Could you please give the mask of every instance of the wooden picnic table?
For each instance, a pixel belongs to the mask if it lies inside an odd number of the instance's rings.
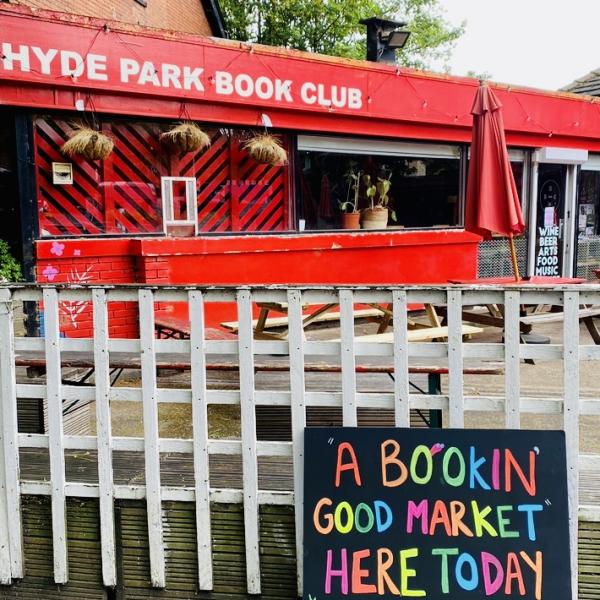
[[[254,334],[256,339],[274,339],[278,340],[287,339],[288,331],[288,303],[272,302],[258,302],[259,314],[258,318],[253,321]],[[334,323],[340,320],[340,312],[336,310],[338,303],[316,305],[308,304],[303,305],[304,316],[302,322],[303,331],[311,324],[329,322]],[[391,315],[390,308],[375,304],[367,304],[368,308],[357,309],[353,311],[354,319],[363,319],[368,318],[377,319],[381,322],[386,319],[386,329]],[[221,326],[233,332],[237,332],[240,324],[236,321],[221,323]],[[284,316],[269,317],[270,312]],[[278,332],[268,331],[272,329],[282,329]]]
[[[565,317],[562,307],[549,305],[549,310],[545,310],[543,305],[522,305],[519,321],[519,328],[522,336],[530,333],[535,324],[542,324],[562,321]],[[503,306],[493,304],[480,308],[464,306],[461,314],[463,321],[494,327],[504,330],[505,324]],[[595,322],[595,318],[600,316],[600,306],[588,306],[582,305],[579,310],[578,319],[584,323],[595,344],[600,346],[600,333]],[[534,277],[517,282],[520,285],[549,285],[582,284],[587,281],[582,278]],[[450,283],[467,284],[512,285],[517,283],[514,278],[503,277],[501,278],[494,278],[463,280],[451,280]],[[446,317],[446,307],[438,307],[437,310],[441,317]]]
[[[270,302],[258,302],[257,306],[260,310],[258,318],[253,321],[254,334],[257,339],[287,339],[288,331],[288,303]],[[379,322],[377,334],[384,334],[392,323],[393,312],[390,304],[385,305],[373,303],[367,304],[368,308],[360,308],[353,311],[354,319],[373,319]],[[340,312],[336,309],[339,305],[335,303],[321,305],[304,305],[303,329],[314,323],[336,322],[340,320]],[[408,319],[408,330],[418,330],[439,329],[442,324],[434,306],[426,303],[423,307],[428,320],[427,324],[411,318]],[[237,332],[240,324],[236,321],[221,323],[221,326],[230,331]],[[435,335],[436,331],[429,335],[422,333],[417,336],[419,341],[441,338],[448,335]],[[285,316],[269,317],[270,312]],[[276,328],[282,331],[267,331]],[[474,331],[464,333],[476,333]]]

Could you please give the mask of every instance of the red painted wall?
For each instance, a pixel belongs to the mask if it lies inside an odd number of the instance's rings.
[[[478,236],[459,230],[416,232],[314,234],[275,236],[241,236],[194,238],[157,238],[37,241],[37,280],[42,283],[75,283],[79,282],[218,285],[269,284],[362,284],[444,283],[453,278],[467,279],[476,277]],[[111,313],[111,337],[132,337],[138,333],[136,305],[110,307]],[[77,315],[73,323],[71,306],[61,309],[61,330],[69,337],[80,337],[91,334],[91,309],[86,306]],[[235,307],[214,304],[207,307],[206,321],[208,326],[215,327],[222,321],[235,319]],[[186,307],[173,305],[158,307],[162,312],[187,320]]]
[[[139,272],[145,283],[165,283],[206,285],[215,284],[365,284],[446,283],[451,279],[475,278],[477,273],[477,247],[480,237],[460,230],[410,232],[318,234],[177,239],[137,239],[132,241],[132,250],[139,258]],[[207,322],[213,326],[235,318],[235,310],[231,306],[214,304],[207,307]],[[176,306],[168,310],[170,314],[187,319],[185,308]]]
[[[129,240],[79,240],[41,241],[37,243],[37,282],[45,283],[135,283],[137,277],[136,257],[130,253],[131,244]],[[92,337],[93,321],[91,305],[86,302],[64,302],[59,305],[60,314],[60,330],[67,337]],[[108,304],[110,335],[116,338],[126,338],[137,337],[138,330],[137,307],[136,303],[112,302]]]

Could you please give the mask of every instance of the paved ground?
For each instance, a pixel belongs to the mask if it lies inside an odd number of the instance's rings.
[[[543,396],[560,400],[563,389],[562,361],[537,361],[534,365],[521,363],[521,396]],[[160,435],[166,437],[191,437],[191,410],[189,406],[168,404],[160,406]],[[112,406],[114,435],[133,436],[143,435],[140,404],[128,402],[114,402]],[[238,437],[240,428],[238,407],[220,406],[210,408],[210,435],[216,437]],[[502,396],[504,392],[504,375],[483,376],[465,376],[465,393],[469,395]],[[600,454],[600,416],[580,417],[581,452]],[[580,362],[580,397],[585,398],[600,397],[599,369],[595,361]],[[522,427],[533,429],[561,429],[562,420],[561,416],[522,414]],[[503,423],[496,413],[482,412],[466,413],[466,427],[501,428]],[[360,376],[359,389],[388,391],[392,389],[390,380],[384,375]],[[308,389],[340,389],[341,382],[337,376],[326,375],[306,378]],[[256,380],[258,388],[285,389],[287,382],[283,375],[259,374]],[[234,389],[237,384],[237,374],[210,374],[209,385],[215,389]],[[562,323],[536,325],[535,332],[549,336],[553,343],[562,343]],[[487,327],[484,332],[474,337],[473,342],[501,342],[501,332],[497,329]],[[187,374],[161,377],[160,386],[188,387]],[[338,336],[337,331],[323,328],[312,330],[308,338],[324,339]],[[136,373],[132,373],[129,378],[122,379],[118,385],[138,385],[139,381]],[[592,340],[582,324],[580,335],[580,344],[591,344]],[[360,333],[373,333],[376,325],[370,323],[360,325]],[[23,334],[20,315],[15,313],[17,335]],[[446,387],[445,377],[441,384]],[[420,384],[426,385],[421,377]]]

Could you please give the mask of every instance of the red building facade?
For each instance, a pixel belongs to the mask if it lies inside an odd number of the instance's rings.
[[[3,58],[0,67],[0,116],[18,138],[15,165],[18,221],[24,260],[30,266],[29,277],[41,282],[126,282],[199,284],[290,283],[445,283],[448,279],[476,277],[479,238],[461,228],[471,123],[470,110],[477,80],[435,75],[371,63],[344,60],[189,35],[127,28],[119,24],[10,7],[0,9]],[[494,85],[501,100],[514,169],[521,187],[531,233],[523,257],[533,275],[537,230],[549,213],[539,214],[537,198],[547,176],[564,173],[562,205],[555,207],[556,219],[575,201],[577,182],[584,167],[594,174],[600,149],[600,112],[592,99]],[[380,231],[340,230],[340,205],[352,194],[349,173],[391,178],[390,205],[397,219]],[[115,149],[106,160],[66,159],[60,149],[75,127],[83,122],[112,137]],[[203,152],[176,153],[160,142],[160,134],[180,120],[194,120],[211,136],[211,146]],[[290,157],[286,165],[270,166],[255,162],[243,145],[266,126],[278,136]],[[195,235],[182,237],[167,235],[164,203],[193,203]],[[87,335],[86,307],[68,307],[62,327],[67,335]],[[135,320],[124,305],[112,313],[114,335],[134,334]],[[573,270],[573,249],[564,242],[564,263]],[[67,169],[66,179],[61,181],[59,169]],[[367,203],[362,189],[358,203]],[[208,316],[217,322],[224,314]]]

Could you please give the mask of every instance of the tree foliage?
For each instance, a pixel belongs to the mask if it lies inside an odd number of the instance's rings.
[[[243,0],[220,0],[228,33],[232,39],[285,47],[325,54],[362,59],[365,55],[365,27],[359,24],[360,19],[376,16],[407,22],[412,34],[405,48],[397,54],[399,64],[421,68],[430,68],[434,64],[442,64],[448,59],[454,43],[463,33],[464,25],[455,27],[447,22],[437,0]]]
[[[0,282],[5,281],[19,281],[22,277],[20,265],[15,258],[11,255],[8,243],[3,240],[0,240]]]

